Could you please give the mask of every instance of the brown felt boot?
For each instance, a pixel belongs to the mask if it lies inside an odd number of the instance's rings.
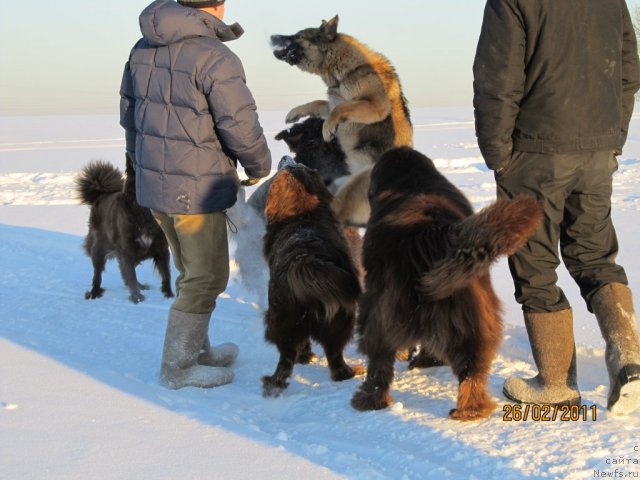
[[[171,389],[177,389],[189,386],[204,388],[208,388],[230,383],[233,378],[233,372],[227,367],[200,365],[198,361],[207,336],[210,314],[193,314],[171,309],[169,316],[163,351],[161,370],[161,380],[163,385]]]
[[[633,305],[631,290],[626,286],[619,283],[613,283],[600,288],[591,299],[591,306],[595,314],[606,344],[605,359],[610,381],[610,387],[607,407],[614,415],[625,415],[640,409],[640,341],[638,336],[637,321]]]
[[[577,376],[575,346],[573,332],[573,322],[571,309],[567,309],[556,312],[544,313],[525,313],[524,318],[534,360],[539,372],[537,376],[529,379],[524,379],[517,377],[512,377],[506,380],[503,387],[503,392],[507,398],[518,403],[527,403],[561,405],[579,405],[581,401],[577,383]]]

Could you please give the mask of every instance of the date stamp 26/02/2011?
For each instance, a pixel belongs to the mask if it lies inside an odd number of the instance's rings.
[[[597,421],[597,405],[575,405],[572,406],[566,405],[530,404],[505,404],[503,407],[503,421],[513,422],[522,421],[556,421],[556,420],[568,422],[589,421]]]

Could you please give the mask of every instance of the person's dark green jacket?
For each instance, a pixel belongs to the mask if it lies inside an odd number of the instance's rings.
[[[634,95],[640,86],[640,70],[634,29],[624,0],[488,0],[474,64],[474,105],[479,146],[489,169],[501,169],[509,163],[512,151],[551,153],[610,150],[620,153],[625,142],[634,102]]]

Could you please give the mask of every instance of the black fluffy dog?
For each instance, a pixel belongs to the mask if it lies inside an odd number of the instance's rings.
[[[420,343],[423,354],[448,364],[459,381],[457,407],[449,413],[453,419],[470,420],[487,417],[496,406],[487,391],[487,376],[501,338],[502,326],[499,301],[491,285],[488,269],[498,256],[512,253],[520,247],[539,225],[542,217],[542,203],[532,197],[518,197],[512,200],[500,200],[476,214],[463,194],[441,174],[427,157],[407,147],[392,149],[383,154],[373,169],[369,194],[372,212],[365,236],[363,256],[366,273],[366,289],[361,299],[358,326],[359,350],[368,356],[367,379],[351,399],[352,406],[359,410],[381,409],[391,404],[390,386],[393,380],[395,352]]]
[[[360,284],[344,236],[330,206],[331,196],[318,173],[302,165],[286,166],[277,173],[268,193],[265,214],[267,223],[263,251],[269,267],[268,309],[265,316],[265,339],[277,346],[281,356],[274,375],[263,377],[263,395],[278,396],[286,388],[295,363],[308,363],[311,357],[310,338],[319,341],[327,357],[332,379],[336,381],[348,379],[362,372],[362,368],[348,366],[343,357],[343,350],[353,333],[357,301],[360,294]]]
[[[76,188],[82,204],[90,205],[89,230],[84,243],[85,251],[91,259],[94,271],[92,289],[85,294],[86,299],[100,298],[105,290],[101,288],[102,276],[107,259],[117,258],[123,280],[130,292],[130,301],[137,303],[145,300],[140,290],[149,288],[139,283],[134,268],[145,259],[153,259],[156,270],[160,273],[162,280],[161,290],[167,298],[173,296],[171,285],[169,248],[166,238],[148,208],[141,207],[137,202],[135,196],[135,173],[131,159],[126,155],[126,178],[124,182],[120,170],[108,163],[99,161],[90,163],[76,179]]]
[[[335,138],[328,142],[323,139],[322,132],[324,120],[317,117],[310,117],[302,121],[294,124],[287,130],[283,130],[276,135],[275,139],[285,141],[291,152],[295,154],[295,161],[318,171],[324,181],[325,185],[330,185],[335,179],[350,174],[345,155]]]

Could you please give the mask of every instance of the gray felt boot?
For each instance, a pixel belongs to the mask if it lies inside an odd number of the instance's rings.
[[[233,343],[226,343],[213,347],[211,346],[208,334],[207,334],[198,358],[198,363],[202,365],[221,367],[225,367],[231,365],[237,357],[239,353],[239,349],[237,345]]]
[[[527,403],[561,405],[579,405],[581,401],[577,383],[577,376],[575,346],[573,334],[573,322],[571,308],[557,312],[543,313],[525,313],[524,318],[534,360],[539,372],[537,376],[529,379],[524,379],[517,377],[512,377],[506,380],[503,387],[503,392],[507,398],[518,403]]]
[[[636,314],[634,310],[631,291],[627,286],[617,283],[613,283],[600,288],[591,299],[591,306],[595,314],[606,344],[605,359],[610,381],[610,387],[607,407],[614,415],[625,415],[640,409],[640,341],[638,335]]]
[[[210,318],[210,314],[193,314],[171,309],[169,315],[164,344],[161,371],[161,383],[169,389],[178,389],[188,386],[208,388],[230,383],[233,379],[233,372],[228,368],[203,365],[198,363],[199,357],[207,335]]]

